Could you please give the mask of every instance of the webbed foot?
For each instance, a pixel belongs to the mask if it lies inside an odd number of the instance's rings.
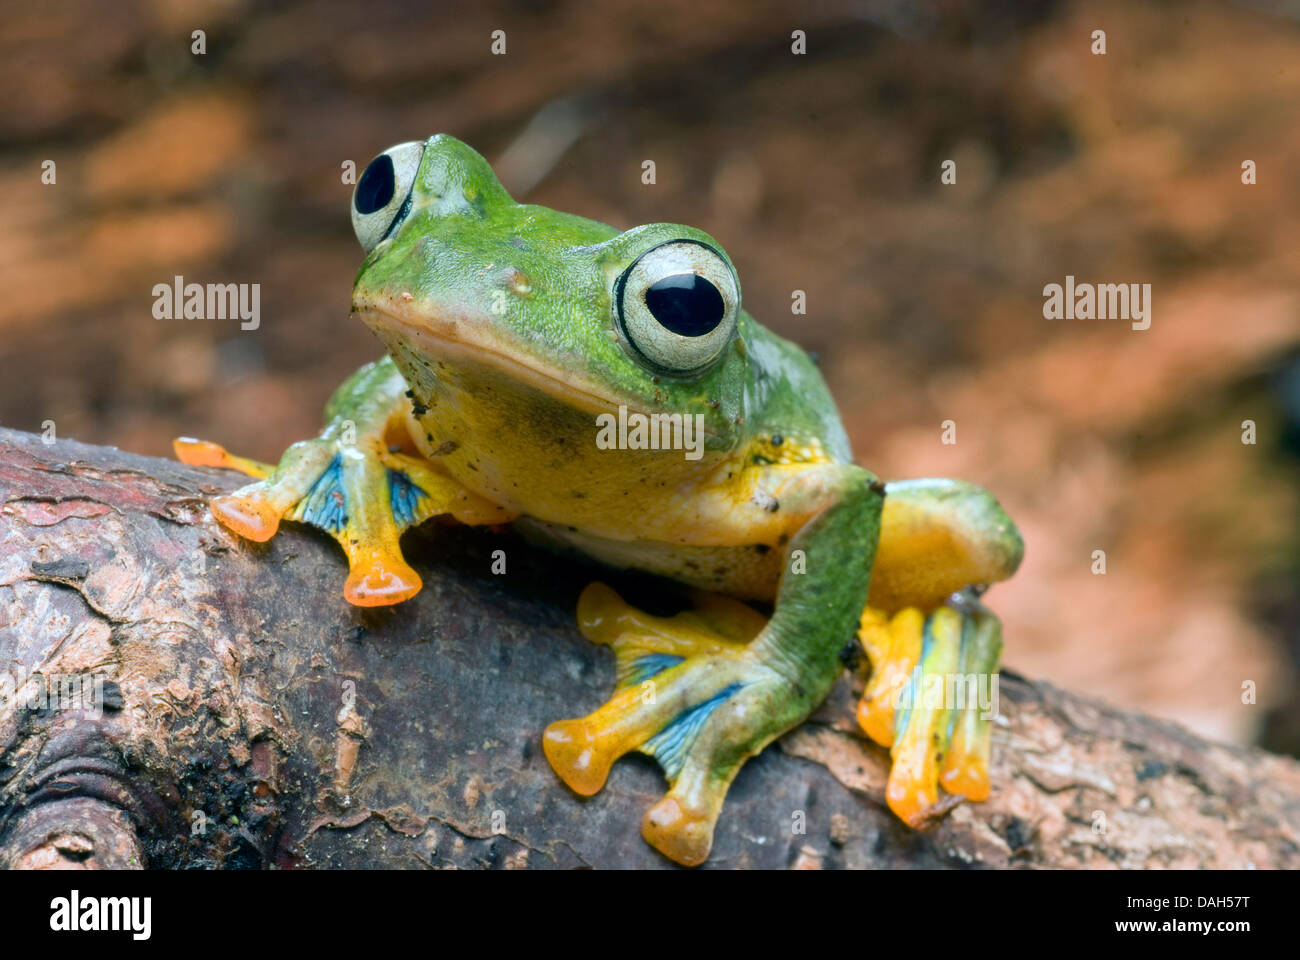
[[[212,500],[212,514],[226,527],[248,540],[272,540],[282,519],[311,524],[334,537],[347,555],[348,574],[342,595],[355,606],[380,606],[399,603],[420,593],[420,577],[404,559],[398,541],[404,530],[438,514],[448,514],[466,524],[508,523],[514,515],[466,489],[426,461],[403,452],[397,406],[370,413],[362,406],[335,417],[320,437],[290,445],[276,467],[228,454],[221,446],[183,436],[173,444],[178,459],[196,466],[230,467],[257,478],[256,482]],[[374,392],[361,395],[361,399],[374,399]]]
[[[763,628],[767,619],[743,603],[715,595],[702,595],[698,608],[663,619],[635,610],[604,584],[591,584],[579,600],[579,627],[589,640],[615,649],[618,674],[617,693],[602,707],[587,717],[550,724],[544,735],[544,751],[554,771],[576,792],[589,796],[602,789],[614,761],[633,749],[656,758],[670,784],[670,791],[643,817],[642,836],[664,855],[683,865],[699,865],[709,856],[716,822],[730,784],[744,762],[805,716],[807,705],[786,676],[763,661],[749,643]]]
[[[977,802],[988,798],[990,790],[989,768],[991,721],[997,710],[997,667],[1002,647],[1000,623],[994,615],[967,595],[958,595],[952,604],[925,614],[915,608],[904,609],[891,618],[869,607],[863,614],[859,636],[873,669],[858,708],[859,725],[876,742],[891,749],[892,764],[886,795],[888,806],[911,827],[923,827],[964,797]]]

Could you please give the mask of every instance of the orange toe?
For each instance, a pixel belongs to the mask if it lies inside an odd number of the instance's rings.
[[[187,437],[180,437],[173,440],[173,447],[176,458],[182,462],[194,466],[224,467],[228,464],[229,455],[223,447],[214,443]]]
[[[215,498],[211,503],[211,509],[215,517],[224,525],[242,537],[258,542],[264,542],[272,538],[277,531],[281,513],[261,496],[254,493],[240,496],[228,495]]]
[[[557,721],[547,727],[543,736],[543,750],[554,772],[575,792],[584,796],[594,795],[604,786],[615,758],[599,748],[592,726],[585,719]]]
[[[399,560],[383,560],[375,559],[363,564],[353,566],[344,588],[344,595],[348,602],[356,606],[368,607],[392,605],[410,599],[422,589],[422,581],[413,569]]]
[[[697,866],[707,859],[711,850],[714,825],[713,819],[701,812],[685,809],[676,798],[670,795],[665,797],[647,812],[642,822],[642,835],[649,844],[673,861],[686,866]]]
[[[946,759],[940,779],[943,788],[950,793],[963,796],[970,800],[978,802],[986,800],[991,792],[991,786],[987,765],[978,758],[970,756],[954,756]]]
[[[889,807],[899,818],[915,829],[925,825],[939,799],[937,759],[923,738],[919,743],[914,739],[908,739],[894,749],[894,755],[886,790],[886,799]]]
[[[886,747],[892,746],[894,738],[894,710],[891,704],[880,698],[873,698],[865,692],[858,705],[857,717],[860,728],[876,743]]]

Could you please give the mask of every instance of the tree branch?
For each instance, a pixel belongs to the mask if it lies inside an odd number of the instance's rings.
[[[0,865],[16,866],[657,867],[669,865],[639,838],[640,817],[666,788],[655,766],[641,758],[620,761],[601,795],[582,801],[555,779],[539,749],[546,723],[595,709],[613,689],[612,657],[577,634],[572,617],[578,592],[593,576],[612,580],[635,597],[638,582],[541,554],[504,533],[433,524],[406,537],[407,553],[427,584],[418,597],[396,609],[360,610],[343,601],[344,559],[331,540],[291,524],[265,546],[241,542],[213,523],[204,498],[241,484],[237,475],[0,429]],[[846,676],[812,720],[746,766],[734,784],[717,833],[710,867],[1175,866],[1300,867],[1300,764],[1252,749],[1209,743],[1182,729],[1005,673],[994,745],[994,794],[988,803],[961,805],[924,835],[909,831],[883,807],[887,754],[856,733],[852,707],[862,676]],[[91,690],[93,710],[68,709],[69,691]],[[491,574],[491,552],[507,550],[508,575]]]

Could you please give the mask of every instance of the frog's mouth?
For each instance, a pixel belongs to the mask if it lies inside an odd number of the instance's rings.
[[[531,387],[569,406],[592,415],[615,412],[621,406],[630,411],[639,411],[640,405],[627,398],[617,398],[570,372],[548,366],[492,334],[490,322],[473,316],[410,309],[404,303],[394,303],[387,297],[373,299],[356,297],[352,307],[353,313],[379,337],[391,351],[398,346],[415,347],[417,352],[456,366],[483,364],[493,367],[514,381]]]

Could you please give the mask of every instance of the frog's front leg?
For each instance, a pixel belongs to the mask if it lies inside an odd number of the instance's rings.
[[[235,468],[259,480],[211,502],[212,512],[225,527],[250,540],[267,541],[276,533],[281,519],[304,522],[328,532],[342,545],[351,567],[343,592],[348,602],[360,606],[390,605],[405,600],[421,590],[421,579],[402,557],[398,539],[403,531],[434,515],[449,514],[466,524],[490,524],[511,521],[514,515],[469,491],[416,454],[407,427],[410,405],[405,381],[388,358],[357,370],[332,396],[325,410],[326,424],[318,438],[293,444],[275,467],[231,455],[215,444],[183,437],[173,442],[177,458],[189,464]]]
[[[780,498],[783,504],[814,503],[811,517],[790,540],[774,613],[766,623],[748,608],[718,600],[710,607],[666,620],[635,613],[607,593],[587,594],[579,617],[589,638],[614,645],[620,660],[620,689],[607,704],[585,718],[554,723],[545,731],[544,750],[555,772],[578,793],[591,796],[601,788],[615,759],[636,748],[657,758],[672,788],[645,816],[641,830],[647,841],[673,860],[691,866],[705,861],[711,848],[714,827],[729,786],[744,762],[807,717],[824,699],[842,668],[839,655],[854,633],[865,602],[879,531],[883,487],[871,473],[854,466],[828,466],[808,471]]]

